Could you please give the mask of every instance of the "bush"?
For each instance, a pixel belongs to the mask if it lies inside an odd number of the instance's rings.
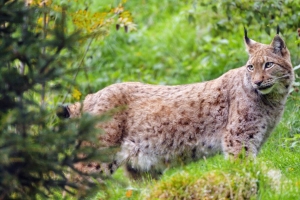
[[[45,101],[51,101],[53,96],[57,95],[61,91],[62,82],[67,80],[63,77],[67,73],[65,65],[68,56],[62,54],[63,51],[73,52],[81,36],[77,31],[67,35],[65,28],[65,18],[64,7],[60,8],[60,12],[54,11],[47,7],[25,6],[23,1],[11,0],[0,0],[0,61],[1,65],[0,72],[0,152],[1,156],[0,163],[0,199],[34,199],[38,197],[46,197],[58,191],[66,190],[72,194],[84,195],[84,189],[98,185],[91,179],[87,179],[85,174],[77,171],[73,166],[78,162],[96,158],[101,160],[97,151],[91,147],[80,148],[80,141],[96,141],[96,136],[94,126],[95,122],[100,120],[87,116],[82,118],[82,120],[58,121],[52,108]],[[57,19],[49,26],[38,23],[39,19],[44,19],[45,15],[51,12]],[[75,173],[83,181],[79,184],[67,179],[65,172]],[[86,158],[79,158],[78,154],[85,152]],[[46,88],[48,94],[53,95],[45,97]]]

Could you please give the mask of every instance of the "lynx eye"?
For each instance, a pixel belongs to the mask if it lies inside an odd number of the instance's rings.
[[[252,65],[248,65],[247,67],[248,71],[252,71],[251,72],[254,70],[254,66]]]
[[[273,62],[266,62],[265,65],[265,69],[267,69],[273,67]]]

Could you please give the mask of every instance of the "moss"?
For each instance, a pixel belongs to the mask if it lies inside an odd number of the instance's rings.
[[[193,178],[190,174],[183,172],[182,173],[176,174],[166,180],[163,180],[159,182],[153,187],[151,192],[150,192],[149,196],[146,197],[146,199],[188,199],[189,195],[187,192],[188,189],[191,188],[193,183],[195,183],[195,178]]]
[[[189,199],[208,199],[212,200],[227,199],[249,199],[256,198],[258,190],[257,184],[257,180],[252,174],[248,173],[241,174],[237,173],[226,173],[219,171],[211,171],[198,178],[193,177],[191,174],[183,173],[174,176],[166,181],[162,181],[155,185],[152,190],[147,199]]]

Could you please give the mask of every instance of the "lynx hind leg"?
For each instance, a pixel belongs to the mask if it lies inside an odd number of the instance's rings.
[[[159,178],[162,174],[162,172],[160,171],[155,170],[145,171],[141,171],[132,167],[128,162],[124,167],[125,174],[132,180],[138,181],[142,180],[153,179],[159,179]]]
[[[77,163],[75,166],[75,168],[83,173],[88,175],[97,174],[101,174],[104,176],[109,176],[113,174],[118,168],[119,167],[116,161],[111,162],[113,163],[101,163],[97,162],[81,163]]]

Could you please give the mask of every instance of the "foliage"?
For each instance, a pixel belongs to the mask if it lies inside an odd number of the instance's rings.
[[[2,157],[0,164],[0,198],[32,198],[47,195],[61,199],[61,191],[65,186],[73,192],[79,191],[78,195],[85,195],[83,186],[93,184],[84,178],[85,183],[79,184],[67,181],[64,172],[69,171],[81,159],[76,156],[83,151],[90,155],[86,159],[105,159],[104,155],[89,148],[79,148],[78,140],[94,141],[99,131],[93,129],[93,124],[100,120],[86,116],[80,120],[58,121],[54,115],[56,105],[61,102],[73,102],[112,83],[127,81],[138,81],[157,84],[185,84],[213,79],[230,69],[244,65],[247,58],[243,44],[243,26],[247,27],[250,38],[265,43],[270,43],[278,24],[292,56],[292,64],[300,65],[299,48],[300,40],[296,32],[299,27],[299,15],[297,1],[286,0],[282,1],[209,0],[201,1],[194,0],[128,1],[115,0],[87,1],[80,0],[72,1],[68,0],[26,1],[31,7],[25,7],[22,2],[2,0],[0,10],[0,58],[2,65],[0,69],[0,123],[1,127],[0,150]],[[150,180],[143,184],[131,182],[124,178],[120,169],[113,177],[121,183],[106,181],[107,191],[100,191],[94,198],[101,199],[122,199],[127,198],[136,199],[157,193],[162,186],[172,186],[179,195],[187,195],[182,189],[188,187],[190,192],[196,192],[202,184],[207,186],[220,185],[224,177],[231,178],[242,184],[253,178],[259,180],[257,198],[264,199],[288,199],[296,198],[300,191],[299,162],[299,95],[296,87],[287,106],[282,122],[262,149],[257,162],[270,165],[283,176],[282,187],[274,193],[272,188],[273,180],[260,175],[262,171],[266,172],[262,165],[231,164],[219,156],[198,162],[185,167],[167,171],[161,181]],[[242,176],[237,178],[236,171]],[[197,187],[191,187],[192,182]]]
[[[220,157],[215,157],[203,162],[198,162],[182,168],[177,171],[169,172],[163,179],[152,186],[150,192],[143,192],[143,198],[154,199],[290,199],[297,198],[300,191],[298,190],[296,185],[291,185],[279,170],[274,169],[270,163],[256,162],[249,160],[245,161],[239,160],[232,161],[224,160]]]
[[[243,41],[243,26],[247,27],[250,39],[269,44],[276,33],[277,24],[280,28],[280,35],[284,38],[292,56],[292,62],[295,66],[300,64],[299,35],[297,38],[297,28],[299,28],[299,15],[297,1],[175,1],[141,1],[129,0],[124,6],[131,11],[137,25],[138,30],[130,34],[112,30],[110,35],[106,37],[104,41],[93,43],[85,61],[85,65],[89,66],[88,73],[92,91],[96,91],[112,83],[127,81],[138,81],[156,84],[184,84],[214,79],[230,69],[244,65],[247,59]],[[287,108],[282,121],[263,147],[258,157],[257,163],[269,165],[283,176],[280,188],[274,192],[271,188],[273,184],[272,180],[261,178],[259,184],[257,198],[262,199],[293,199],[300,195],[299,158],[300,148],[296,145],[299,140],[297,136],[299,132],[299,95],[297,86],[289,98]],[[166,172],[161,181],[149,180],[144,187],[137,183],[131,182],[111,188],[111,192],[116,199],[124,199],[129,187],[133,192],[131,199],[140,199],[152,192],[152,185],[158,188],[165,183],[173,183],[169,174],[181,174],[184,169],[180,167]],[[217,168],[218,172],[228,172],[223,156],[200,161],[184,168],[189,175],[185,177],[178,176],[177,182],[182,182],[183,189],[188,178],[195,176],[201,177]],[[228,164],[234,170],[249,171],[254,174],[263,172],[259,167],[250,167],[246,165]],[[87,80],[81,73],[78,78],[80,92],[87,93]],[[121,170],[113,178],[124,180]],[[295,70],[297,78],[300,70]],[[266,13],[265,8],[271,8]],[[177,191],[181,189],[178,183]],[[271,20],[271,15],[276,16]]]
[[[237,24],[241,24],[248,27],[255,26],[259,26],[259,32],[265,31],[269,36],[274,28],[274,27],[279,26],[282,33],[293,31],[295,35],[300,22],[299,15],[297,11],[297,2],[289,0],[283,1],[255,1],[237,0],[233,1],[227,0],[222,1],[212,0],[207,0],[200,3],[202,6],[211,8],[214,13],[212,20],[218,23],[213,24],[214,28],[217,34],[221,30],[225,32],[231,32],[237,29]]]
[[[274,1],[242,2],[247,12],[234,6],[236,1],[162,1],[158,2],[150,1],[146,2],[131,0],[124,5],[134,16],[138,31],[129,34],[111,29],[111,33],[104,41],[95,41],[87,54],[84,65],[88,66],[88,82],[93,92],[115,82],[136,81],[159,84],[183,84],[208,80],[219,76],[230,69],[242,66],[247,58],[243,43],[243,26],[249,28],[249,38],[265,43],[270,43],[272,38],[276,33],[276,28],[278,24],[282,34],[292,53],[292,62],[296,65],[300,62],[296,34],[299,16],[296,20],[290,20],[300,14],[294,10],[298,7],[294,1],[281,2],[281,12],[271,23],[268,15],[260,15],[260,21],[245,17],[256,15],[255,5],[265,8]],[[78,80],[81,84],[78,89],[84,94],[88,92],[86,77],[79,75]],[[265,25],[270,29],[271,37],[265,31]],[[278,9],[270,10],[276,14]],[[283,22],[289,21],[289,27]],[[212,7],[218,8],[216,13]],[[228,12],[222,8],[228,8]]]
[[[63,75],[67,72],[65,68],[65,61],[69,58],[63,52],[74,52],[74,48],[78,45],[77,41],[81,39],[79,32],[66,33],[65,28],[66,19],[63,6],[59,12],[52,10],[48,7],[25,6],[23,1],[11,0],[0,0],[0,58],[1,62],[0,75],[0,123],[1,129],[0,134],[0,199],[34,199],[38,197],[43,198],[47,197],[55,192],[65,190],[79,195],[87,195],[83,192],[88,187],[92,188],[97,185],[91,178],[87,179],[85,174],[77,171],[74,167],[76,163],[90,159],[102,160],[98,151],[91,147],[81,147],[81,141],[96,141],[96,131],[93,127],[95,123],[104,120],[85,116],[80,120],[67,121],[58,121],[53,110],[39,99],[44,99],[46,88],[48,93],[53,95],[62,91],[63,82],[68,80]],[[47,26],[41,26],[38,19],[50,12],[55,13],[57,19]],[[75,182],[67,179],[66,172],[75,174],[81,181]],[[47,101],[52,101],[51,96],[47,96]],[[83,158],[78,156],[83,153],[87,156]]]
[[[100,12],[94,12],[86,8],[87,9],[80,9],[74,12],[75,11],[70,10],[69,15],[70,13],[71,19],[76,28],[78,28],[87,33],[91,34],[91,33],[97,36],[101,33],[103,33],[99,35],[103,35],[105,36],[109,30],[109,26],[113,24],[116,24],[116,29],[119,29],[120,27],[124,27],[125,32],[136,30],[135,24],[133,23],[133,19],[130,12],[125,10],[122,4],[120,4],[116,7],[112,8],[108,11]]]
[[[279,27],[280,33],[284,36],[285,40],[289,44],[289,50],[292,52],[299,52],[299,40],[297,40],[297,30],[300,25],[300,14],[298,11],[298,2],[290,0],[280,1],[275,0],[269,1],[252,1],[240,0],[232,1],[228,0],[222,1],[212,0],[208,0],[200,3],[204,8],[210,8],[213,12],[211,16],[212,20],[211,34],[215,36],[224,35],[224,33],[228,33],[232,34],[240,30],[241,25],[249,28],[251,34],[258,30],[260,34],[260,42],[265,36],[261,34],[263,31],[269,36],[275,35],[277,26]],[[300,61],[299,53],[292,53],[292,60],[293,64],[298,65]]]
[[[234,171],[229,173],[222,170],[214,170],[206,173],[199,177],[194,176],[185,172],[179,174],[175,174],[166,181],[162,181],[155,185],[147,199],[249,199],[257,197],[258,190],[257,185],[258,177],[254,174],[248,173],[250,172]]]

